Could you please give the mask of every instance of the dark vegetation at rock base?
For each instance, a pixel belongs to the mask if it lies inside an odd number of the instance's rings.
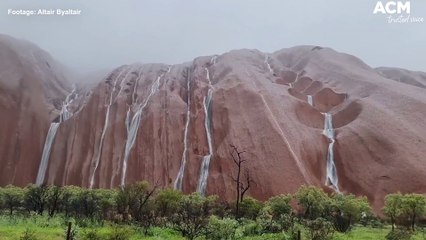
[[[283,233],[291,239],[296,239],[300,236],[304,239],[331,239],[335,232],[350,233],[355,224],[373,227],[383,225],[386,221],[393,226],[386,239],[409,239],[416,231],[419,223],[425,217],[426,199],[424,195],[395,193],[386,196],[383,212],[385,217],[379,217],[373,214],[366,198],[336,193],[328,195],[322,189],[311,186],[303,186],[293,195],[279,195],[262,202],[248,196],[239,202],[239,212],[236,216],[236,208],[234,203],[223,202],[216,196],[203,197],[197,193],[187,195],[172,189],[161,189],[157,186],[150,186],[149,182],[144,181],[128,185],[120,189],[86,189],[74,186],[41,186],[31,185],[21,188],[10,185],[0,189],[1,215],[6,216],[18,216],[29,217],[35,215],[46,215],[50,218],[61,216],[65,219],[73,219],[75,226],[86,226],[92,224],[113,224],[115,230],[109,234],[121,237],[109,239],[128,239],[132,235],[121,226],[135,225],[144,235],[149,236],[154,227],[168,228],[180,233],[184,238],[193,239],[203,236],[207,239],[235,239],[237,227],[241,229],[243,236],[253,236],[272,233]],[[80,234],[85,239],[101,239],[95,229]],[[26,230],[22,239],[32,239],[33,233]]]

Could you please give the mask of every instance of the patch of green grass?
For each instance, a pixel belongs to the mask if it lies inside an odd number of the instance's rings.
[[[151,229],[151,234],[152,236],[145,238],[147,239],[156,240],[165,239],[178,240],[182,240],[185,238],[181,237],[180,233],[177,232],[171,229],[168,229],[155,227]]]
[[[141,229],[130,226],[119,226],[117,227],[125,229],[132,234],[131,235],[130,240],[137,240],[141,239],[152,240],[185,240],[178,233],[170,229],[161,228],[155,227],[150,230],[150,234],[147,236],[144,235]],[[114,226],[108,225],[103,227],[91,228],[86,228],[80,229],[80,234],[82,234],[86,231],[95,230],[99,236],[103,239],[107,239],[107,238],[114,230]]]
[[[377,228],[365,227],[357,226],[349,232],[345,234],[339,233],[335,233],[333,240],[385,240],[386,235],[391,231],[391,227],[390,226],[386,226],[382,228]],[[418,229],[412,239],[413,240],[426,240],[426,236],[425,232],[420,229]]]
[[[33,232],[38,240],[64,240],[68,221],[75,222],[75,220],[65,218],[61,216],[50,218],[47,216],[32,215],[28,216],[16,215],[11,217],[7,216],[0,216],[0,240],[19,240],[27,229]],[[106,239],[114,231],[123,230],[131,233],[130,240],[146,239],[147,240],[184,240],[180,233],[171,229],[155,227],[149,230],[149,236],[144,236],[142,229],[135,226],[127,225],[116,226],[108,223],[102,224],[85,221],[82,227],[77,227],[78,236],[81,237],[85,233],[89,231],[95,231],[98,236],[102,239]],[[383,240],[390,230],[390,226],[386,226],[382,228],[374,228],[368,227],[356,226],[348,233],[344,234],[335,232],[333,240]],[[282,233],[280,234],[266,234],[254,236],[239,237],[238,240],[280,240],[289,239]],[[412,240],[426,240],[426,231],[419,228]],[[301,239],[307,239],[303,233]],[[205,239],[203,236],[197,239],[200,240]]]
[[[142,229],[129,225],[117,226],[106,223],[102,226],[97,223],[90,223],[90,221],[86,221],[83,223],[84,227],[79,227],[75,225],[75,220],[57,216],[50,218],[46,216],[33,215],[29,216],[15,215],[17,216],[0,216],[0,240],[19,240],[26,230],[32,231],[37,239],[42,240],[63,240],[65,237],[67,225],[68,221],[74,222],[73,227],[77,229],[77,236],[81,237],[86,232],[93,230],[103,239],[105,239],[117,228],[130,233],[130,240],[144,239],[151,240],[181,240],[183,239],[180,234],[170,229],[157,228],[157,227],[150,229],[150,233],[149,236],[144,236]]]
[[[27,229],[32,230],[37,238],[38,239],[43,240],[41,239],[58,240],[63,240],[64,238],[64,233],[63,229],[57,228],[38,228],[34,227],[18,226],[1,226],[0,231],[0,239],[5,240],[13,240],[20,239],[20,238],[24,233]]]
[[[0,239],[5,240],[14,240],[19,239],[24,233],[27,229],[34,232],[35,236],[39,239],[49,239],[56,240],[63,239],[64,234],[64,230],[62,227],[63,221],[59,218],[52,218],[50,219],[46,216],[29,216],[27,217],[17,216],[0,216]]]
[[[385,237],[390,230],[391,229],[386,227],[384,228],[377,228],[359,227],[355,227],[349,232],[344,234],[342,233],[335,233],[334,238],[336,240],[353,240],[357,239],[368,240],[374,240],[385,239]]]

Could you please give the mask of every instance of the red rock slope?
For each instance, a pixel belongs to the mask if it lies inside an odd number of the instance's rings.
[[[65,81],[60,67],[48,54],[31,43],[15,39],[4,35],[0,35],[0,154],[0,183],[4,185],[10,183],[22,185],[35,181],[35,171],[38,167],[46,134],[50,123],[58,115],[60,106],[67,92],[70,88],[69,84]]]
[[[77,89],[79,100],[72,102],[69,108],[73,116],[59,125],[48,160],[44,182],[64,185],[71,184],[87,187],[114,187],[139,180],[146,180],[180,188],[187,193],[205,188],[207,194],[217,194],[230,199],[234,194],[230,176],[233,166],[229,153],[231,143],[246,150],[247,166],[256,185],[249,190],[252,196],[263,199],[275,194],[295,191],[303,184],[313,184],[337,189],[341,191],[367,195],[376,207],[380,207],[384,194],[391,192],[426,192],[426,98],[425,89],[388,79],[356,58],[327,48],[302,46],[267,54],[254,50],[237,50],[219,56],[199,57],[192,62],[178,65],[150,64],[124,65],[113,71],[92,89]],[[10,114],[2,116],[1,154],[2,185],[12,183],[21,185],[35,181],[49,124],[51,119],[43,97],[49,92],[43,89],[26,91],[24,86],[15,85],[16,94],[27,94],[34,98],[29,105],[15,104],[14,97],[9,94],[5,83],[25,79],[21,76],[5,75],[6,69],[17,68],[11,72],[28,71],[25,76],[29,79],[37,76],[29,62],[25,68],[19,67],[19,61],[9,61],[9,65],[1,64],[1,109],[9,109]],[[333,156],[327,164],[331,140],[324,131],[325,112],[331,116],[334,143],[331,149]],[[15,55],[18,50],[9,50],[9,55]],[[12,122],[14,127],[5,127]],[[19,112],[32,115],[27,117]]]

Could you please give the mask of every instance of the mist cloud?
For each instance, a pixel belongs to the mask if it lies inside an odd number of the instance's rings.
[[[189,0],[116,0],[1,0],[0,5],[0,32],[16,37],[30,40],[49,52],[57,59],[72,68],[84,71],[116,67],[123,64],[137,62],[159,62],[172,64],[189,61],[198,56],[223,53],[233,49],[254,48],[267,52],[271,52],[296,45],[319,45],[328,47],[357,56],[373,67],[389,66],[426,71],[426,30],[426,23],[406,24],[387,24],[383,16],[372,14],[376,2],[367,0],[351,1],[331,0],[327,1],[305,0],[294,1],[274,0],[263,1],[257,0],[217,0],[211,1]],[[77,8],[82,10],[82,16],[36,16],[28,17],[7,15],[8,8]],[[426,17],[426,2],[421,0],[411,0],[411,15]]]

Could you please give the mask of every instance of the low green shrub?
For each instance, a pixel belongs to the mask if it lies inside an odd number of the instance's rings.
[[[234,239],[235,233],[238,226],[238,222],[236,220],[228,218],[221,219],[215,216],[211,216],[213,217],[210,217],[206,232],[206,239],[215,240],[229,240]]]
[[[78,233],[79,235],[79,230],[78,226],[74,225],[71,225],[71,228],[69,234],[69,238],[67,238],[68,232],[68,223],[64,229],[64,238],[67,239],[73,240],[77,239]]]
[[[127,240],[131,238],[134,234],[134,231],[133,231],[129,228],[124,227],[116,225],[112,227],[112,231],[107,235],[107,239],[110,240]]]
[[[102,240],[102,238],[96,229],[88,229],[86,230],[82,233],[80,237],[81,237],[81,240]]]
[[[314,220],[306,220],[304,224],[307,230],[306,235],[307,233],[307,238],[313,240],[327,240],[332,239],[332,237],[334,233],[334,228],[332,223],[323,218],[318,218]]]
[[[31,230],[27,228],[24,232],[22,236],[21,235],[20,240],[36,240],[38,239],[35,234],[34,230]]]
[[[259,216],[260,212],[263,207],[263,203],[251,197],[246,197],[240,204],[240,216],[238,217],[241,217],[254,220]]]
[[[246,220],[248,221],[243,221],[242,231],[244,236],[251,236],[260,235],[262,232],[262,227],[258,222],[250,220]]]
[[[395,231],[390,231],[386,236],[386,240],[409,240],[412,238],[413,234],[413,232],[408,230],[398,229],[393,230]]]

